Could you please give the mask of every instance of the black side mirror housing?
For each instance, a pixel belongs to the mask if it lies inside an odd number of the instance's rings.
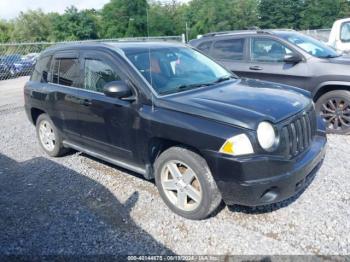
[[[289,54],[285,55],[284,60],[285,61],[283,62],[296,64],[302,61],[303,60],[301,56],[302,55],[300,55],[296,53],[291,53],[293,54]]]
[[[114,81],[106,84],[103,89],[104,93],[106,96],[120,99],[127,98],[132,96],[132,92],[128,85],[125,82],[121,81]]]

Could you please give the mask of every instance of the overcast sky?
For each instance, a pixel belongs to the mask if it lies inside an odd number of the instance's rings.
[[[36,9],[41,8],[45,12],[57,12],[61,13],[69,6],[73,5],[80,9],[85,9],[90,8],[101,9],[105,3],[109,2],[109,0],[29,0],[0,0],[0,19],[10,19],[14,18],[18,15],[20,11],[25,11],[29,9]],[[189,0],[179,0],[183,2],[187,2]],[[161,0],[165,2],[170,0]]]

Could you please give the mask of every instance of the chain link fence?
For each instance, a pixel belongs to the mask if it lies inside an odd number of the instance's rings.
[[[125,38],[111,39],[90,40],[80,41],[58,42],[19,43],[12,43],[0,44],[0,81],[3,80],[11,79],[22,76],[29,76],[34,69],[37,59],[42,51],[52,46],[60,44],[64,44],[96,42],[111,42],[134,41],[157,41],[180,42],[185,42],[185,38],[183,34],[179,36],[172,36],[150,37]]]

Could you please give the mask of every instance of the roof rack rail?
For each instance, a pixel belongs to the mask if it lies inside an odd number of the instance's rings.
[[[278,30],[287,31],[296,31],[293,29],[287,29],[289,28],[283,29],[285,28],[277,29],[261,29],[257,27],[250,27],[250,28],[243,30],[237,30],[225,31],[213,32],[202,35],[202,37],[209,37],[221,35],[226,35],[238,33],[244,33],[255,32],[259,34],[271,34],[272,31],[280,31]]]
[[[203,35],[202,37],[209,37],[219,35],[223,35],[233,33],[245,32],[250,31],[252,30],[230,30],[232,31],[227,31],[211,32]]]

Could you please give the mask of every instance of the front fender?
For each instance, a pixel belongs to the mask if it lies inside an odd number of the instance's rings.
[[[314,97],[324,88],[328,86],[343,86],[350,90],[350,82],[346,81],[326,81],[321,83],[313,90],[312,95]]]

